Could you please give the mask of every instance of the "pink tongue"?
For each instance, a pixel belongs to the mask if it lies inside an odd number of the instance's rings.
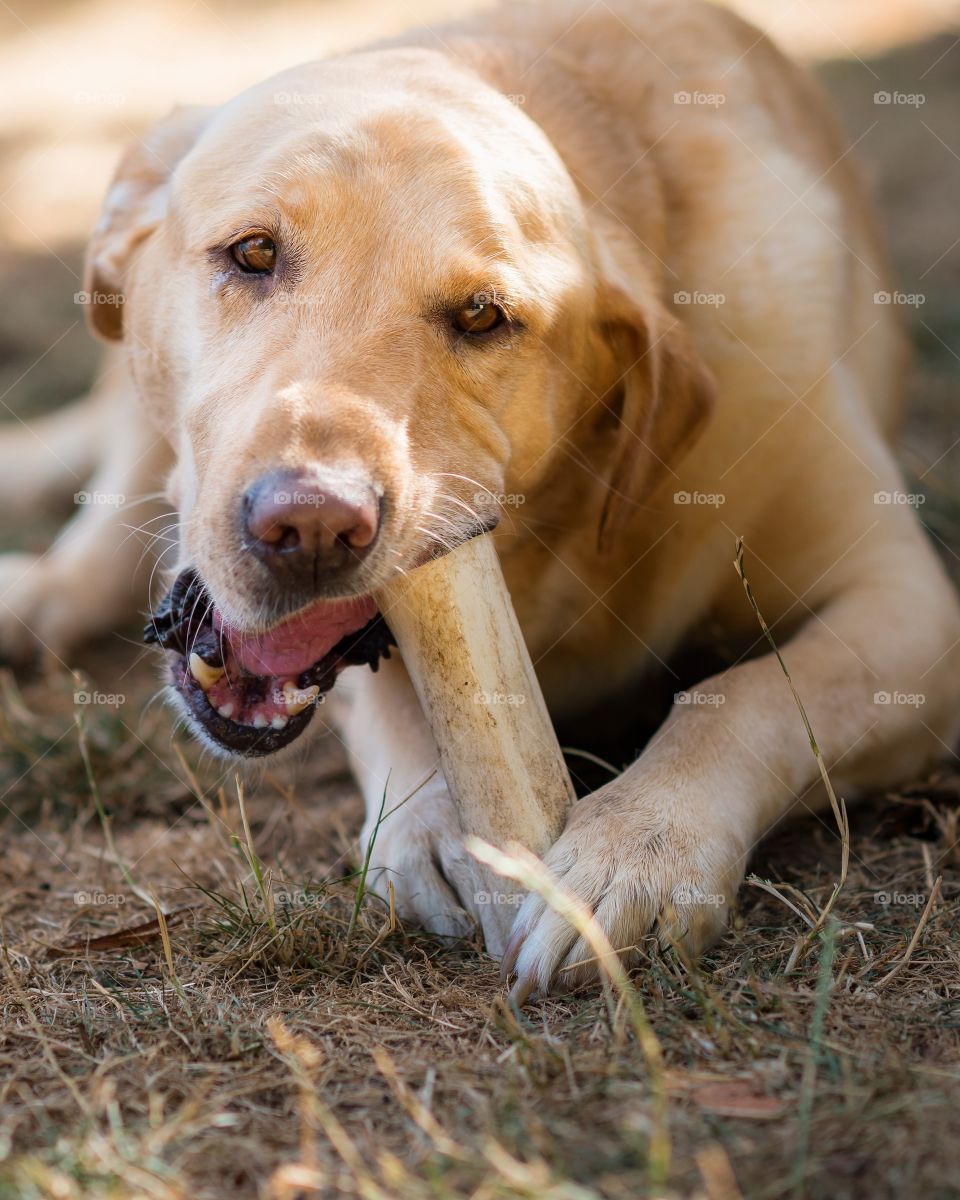
[[[322,658],[345,636],[362,628],[376,615],[376,604],[371,597],[359,597],[346,600],[319,601],[262,634],[244,634],[231,628],[223,622],[218,611],[214,613],[215,627],[222,629],[234,657],[243,669],[252,674],[263,676],[296,676]]]

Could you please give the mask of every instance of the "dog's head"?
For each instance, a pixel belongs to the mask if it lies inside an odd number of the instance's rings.
[[[704,416],[709,387],[680,327],[660,305],[634,245],[601,227],[545,129],[473,71],[431,51],[397,48],[346,57],[283,74],[220,109],[178,109],[122,160],[89,252],[90,319],[100,335],[126,339],[139,392],[179,453],[170,492],[181,513],[181,574],[155,621],[155,638],[175,653],[174,681],[199,729],[220,749],[264,754],[294,739],[309,720],[313,701],[347,662],[375,661],[389,641],[371,595],[392,576],[497,523],[502,494],[547,490],[562,469],[560,448],[573,429],[605,430],[601,491],[583,496],[584,532],[607,543]]]

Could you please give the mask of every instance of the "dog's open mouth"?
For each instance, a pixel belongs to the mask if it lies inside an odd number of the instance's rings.
[[[307,727],[322,696],[332,688],[341,669],[351,665],[369,665],[374,671],[396,642],[371,597],[318,601],[261,634],[246,634],[233,629],[223,620],[195,570],[182,571],[144,630],[144,640],[171,652],[171,681],[196,721],[212,741],[226,751],[247,756],[262,756],[274,753],[295,740]]]

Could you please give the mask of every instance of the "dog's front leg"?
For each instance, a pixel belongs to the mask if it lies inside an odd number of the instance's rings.
[[[94,636],[111,631],[144,605],[153,557],[144,547],[171,547],[177,540],[164,534],[177,525],[176,514],[163,515],[167,507],[157,496],[172,461],[171,448],[144,415],[129,377],[118,372],[98,396],[97,405],[83,408],[87,418],[101,423],[83,431],[84,443],[97,439],[100,449],[96,471],[78,487],[73,484],[77,509],[48,550],[41,555],[12,553],[0,555],[0,659],[23,661],[42,648],[59,657]]]
[[[768,830],[793,806],[817,807],[818,767],[790,686],[774,654],[738,665],[684,695],[650,745],[623,775],[574,806],[566,829],[545,859],[554,876],[587,904],[615,947],[635,961],[643,941],[652,935],[681,941],[695,954],[720,936],[751,851]],[[848,798],[857,791],[909,776],[942,755],[956,734],[960,685],[956,663],[960,633],[957,600],[918,531],[910,547],[853,568],[854,582],[806,624],[782,651],[837,791]],[[594,973],[589,950],[563,919],[533,894],[520,910],[503,966],[516,971],[516,997],[583,981]]]
[[[443,776],[436,745],[402,662],[394,651],[392,659],[382,662],[376,675],[363,667],[346,672],[329,699],[332,722],[347,747],[352,769],[364,797],[366,814],[361,841],[363,853],[374,840],[367,886],[386,900],[391,882],[399,915],[431,931],[448,936],[465,936],[479,924],[487,948],[494,954],[501,952],[518,906],[510,907],[511,892],[493,895],[480,867],[463,849],[463,834]]]

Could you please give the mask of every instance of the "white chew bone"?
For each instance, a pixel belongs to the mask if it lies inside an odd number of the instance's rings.
[[[574,792],[515,613],[490,535],[481,535],[392,582],[377,595],[378,605],[392,631],[440,751],[444,775],[465,835],[475,835],[503,849],[513,841],[542,856],[562,831]],[[505,936],[517,907],[506,907],[497,923]],[[496,955],[503,946],[493,947],[488,935],[488,949]]]

